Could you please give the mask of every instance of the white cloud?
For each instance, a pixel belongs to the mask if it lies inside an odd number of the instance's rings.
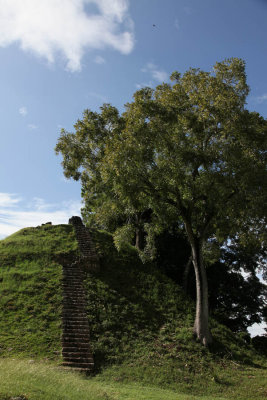
[[[24,106],[22,107],[20,107],[19,110],[19,114],[21,114],[24,118],[28,113],[27,108]]]
[[[258,103],[262,103],[267,100],[267,93],[264,94],[260,96],[258,96],[257,95],[256,100]]]
[[[34,130],[38,128],[35,124],[28,124],[28,128],[32,130]]]
[[[98,55],[98,56],[95,57],[94,62],[98,64],[102,64],[106,63],[106,60],[102,57]]]
[[[164,80],[165,82],[168,80],[169,76],[164,70],[158,68],[157,65],[156,65],[152,63],[147,63],[145,67],[141,69],[141,71],[146,73],[150,73],[153,79],[162,83]]]
[[[147,82],[141,83],[136,83],[135,85],[138,90],[143,88],[146,87],[153,87],[153,82],[151,81]]]
[[[74,215],[80,215],[81,204],[80,201],[72,201],[74,200],[67,201],[57,204],[49,204],[43,199],[39,198],[35,198],[30,201],[25,203],[16,195],[5,193],[0,193],[0,238],[3,238],[17,231],[22,228],[32,226],[36,226],[50,221],[54,224],[68,223],[69,218]]]
[[[95,92],[90,92],[88,93],[87,93],[86,97],[93,97],[101,101],[106,103],[108,100],[106,96]]]
[[[133,23],[128,14],[129,3],[127,0],[25,0],[0,0],[0,46],[5,47],[18,42],[22,50],[31,52],[36,55],[44,58],[50,63],[54,63],[57,55],[63,55],[67,62],[66,68],[71,71],[79,71],[81,67],[81,60],[86,50],[102,49],[108,47],[112,48],[124,54],[130,53],[134,46]],[[89,6],[94,6],[96,12],[91,12]]]
[[[4,193],[0,193],[0,208],[7,208],[15,206],[15,205],[21,201],[21,198],[20,198],[13,194]]]

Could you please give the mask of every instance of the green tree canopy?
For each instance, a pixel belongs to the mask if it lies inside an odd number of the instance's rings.
[[[75,135],[62,131],[55,151],[62,153],[65,176],[82,180],[82,191],[86,206],[100,220],[121,216],[123,225],[122,232],[126,234],[132,215],[138,215],[148,209],[153,210],[153,220],[157,225],[176,224],[184,228],[191,248],[196,280],[196,315],[194,331],[198,339],[206,346],[211,340],[208,322],[208,290],[204,254],[213,238],[222,243],[245,232],[261,241],[265,222],[266,178],[266,140],[267,122],[259,114],[245,110],[245,101],[249,91],[246,81],[244,61],[238,59],[230,59],[216,64],[211,72],[205,72],[198,69],[191,69],[182,76],[176,72],[171,75],[173,83],[160,85],[155,89],[145,88],[136,92],[133,101],[125,106],[125,112],[120,116],[117,110],[109,105],[104,105],[99,113],[85,111],[83,121],[77,121]]]

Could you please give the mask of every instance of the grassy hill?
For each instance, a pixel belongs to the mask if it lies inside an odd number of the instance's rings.
[[[90,382],[102,386],[104,381],[112,393],[112,387],[122,388],[126,385],[148,385],[159,388],[198,395],[212,395],[214,399],[225,392],[227,398],[251,399],[252,393],[255,400],[264,398],[265,361],[253,349],[242,336],[234,334],[225,327],[211,319],[211,327],[214,338],[214,343],[211,349],[207,350],[194,341],[192,327],[194,316],[194,305],[184,294],[181,288],[154,268],[154,264],[142,264],[138,258],[135,249],[129,246],[119,253],[114,248],[111,235],[95,231],[93,235],[100,258],[101,267],[99,271],[88,274],[86,285],[88,297],[88,316],[91,332],[91,339],[97,374]],[[80,254],[72,225],[45,226],[34,228],[26,228],[0,242],[0,357],[12,370],[10,358],[18,358],[39,360],[41,371],[45,360],[55,366],[60,363],[61,307],[61,286],[62,268],[60,264],[61,258],[72,260]],[[103,397],[98,398],[131,398],[129,397]],[[14,379],[18,381],[18,375],[14,373]],[[0,394],[3,389],[0,382]]]
[[[0,356],[14,355],[21,356],[59,358],[60,346],[60,323],[61,301],[62,297],[60,283],[62,267],[56,260],[61,255],[73,256],[78,253],[78,247],[72,227],[68,225],[61,225],[55,226],[46,225],[36,228],[25,228],[3,240],[0,243]]]

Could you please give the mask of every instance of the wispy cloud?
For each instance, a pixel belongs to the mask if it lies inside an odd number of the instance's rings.
[[[6,47],[14,43],[18,43],[23,51],[29,51],[40,57],[44,57],[49,63],[54,63],[58,53],[66,59],[66,68],[71,71],[79,71],[81,67],[81,60],[86,50],[102,49],[108,47],[125,54],[131,53],[134,45],[133,22],[128,14],[129,0],[47,0],[43,1],[29,0],[0,0],[0,47]],[[94,5],[95,11],[90,10],[89,5]]]
[[[153,87],[153,82],[151,81],[147,82],[141,83],[136,83],[135,85],[138,90],[143,88],[146,87]]]
[[[0,208],[8,208],[13,207],[18,203],[21,201],[21,197],[20,199],[17,195],[13,194],[4,193],[0,193]]]
[[[98,55],[98,56],[95,57],[94,62],[98,64],[102,64],[106,63],[106,60],[102,57]]]
[[[106,102],[108,101],[107,96],[94,92],[88,92],[86,96],[87,97],[93,97],[101,101]]]
[[[24,106],[23,106],[19,108],[19,114],[23,116],[24,118],[28,113],[28,111],[26,107]]]
[[[37,125],[30,123],[32,124],[28,124],[28,128],[31,130],[36,130],[38,128]]]
[[[258,96],[255,98],[258,103],[262,103],[266,101],[267,99],[267,93],[264,94],[260,96]]]
[[[158,66],[153,63],[147,63],[145,67],[141,69],[141,71],[146,73],[150,73],[153,79],[160,82],[167,81],[169,77],[167,72],[159,68],[158,67]]]
[[[75,201],[71,200],[56,204],[49,204],[43,199],[39,198],[35,198],[27,202],[24,201],[17,195],[6,193],[0,193],[0,238],[3,238],[13,233],[22,228],[32,226],[36,226],[50,221],[54,224],[68,223],[69,218],[74,215],[80,215],[81,204],[80,201]]]

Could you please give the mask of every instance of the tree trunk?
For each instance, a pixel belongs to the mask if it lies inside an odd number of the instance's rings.
[[[189,274],[191,269],[192,261],[192,256],[190,256],[186,265],[185,266],[184,272],[183,275],[183,288],[186,294],[187,292],[188,294],[188,282]]]
[[[136,227],[135,234],[135,247],[139,250],[143,250],[144,248],[144,232],[142,228],[138,227]]]
[[[199,341],[204,345],[208,346],[210,342],[211,344],[212,338],[209,328],[209,321],[208,298],[208,287],[206,271],[205,267],[203,263],[202,250],[203,245],[201,240],[196,239],[191,243],[192,253],[192,261],[194,266],[196,281],[196,313],[194,327],[194,333]]]

